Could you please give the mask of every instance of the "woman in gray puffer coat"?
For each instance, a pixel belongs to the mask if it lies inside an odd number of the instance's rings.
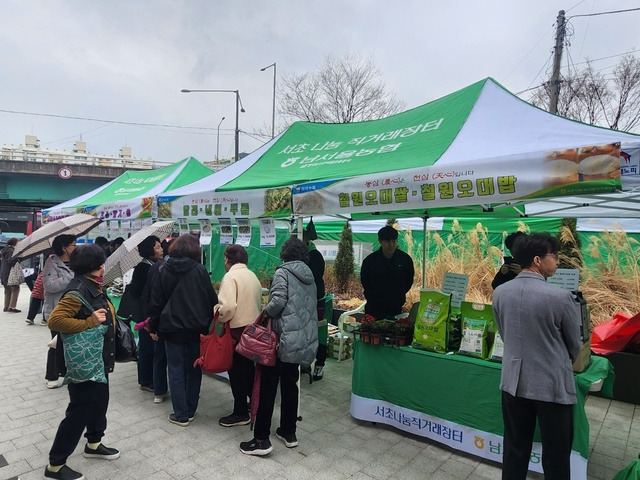
[[[298,408],[298,390],[299,366],[309,366],[314,359],[318,347],[317,326],[317,304],[316,289],[313,275],[307,264],[307,248],[304,242],[296,238],[291,238],[284,243],[280,256],[284,263],[277,268],[270,289],[269,301],[265,308],[265,313],[272,318],[273,330],[278,334],[279,340],[276,364],[272,367],[262,366],[259,403],[254,430],[255,438],[248,442],[242,442],[239,447],[243,453],[250,455],[267,455],[273,448],[269,440],[271,424],[277,388],[280,382],[281,400],[280,427],[276,429],[276,436],[283,441],[286,447],[292,448],[298,445],[296,434],[296,424]]]

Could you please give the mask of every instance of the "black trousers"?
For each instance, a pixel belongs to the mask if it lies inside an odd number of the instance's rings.
[[[233,356],[233,365],[228,371],[231,388],[234,400],[233,414],[241,416],[248,416],[249,412],[247,405],[247,401],[252,392],[254,379],[254,362],[234,351]]]
[[[318,349],[317,349],[315,366],[324,366],[326,361],[327,355],[327,345],[318,344]],[[318,322],[324,318],[324,310],[325,312],[324,304],[324,300],[322,300],[322,305],[318,306],[317,310]]]
[[[29,309],[26,318],[30,320],[34,320],[38,314],[42,311],[43,300],[36,298],[32,296],[30,299]]]
[[[502,405],[504,428],[504,446],[502,480],[524,480],[527,474],[536,422],[536,417],[540,427],[542,450],[542,463],[545,480],[565,480],[570,478],[570,457],[573,438],[573,405],[567,405],[526,399],[514,396],[502,391]]]
[[[88,443],[96,443],[101,441],[107,426],[106,414],[109,401],[109,384],[88,381],[81,383],[69,383],[68,388],[70,401],[65,413],[65,417],[59,425],[53,444],[49,453],[49,465],[57,466],[65,464],[68,457],[72,454],[79,442],[83,432],[86,428],[85,436]]]
[[[277,388],[280,382],[281,401],[280,426],[284,433],[295,433],[298,410],[298,391],[297,382],[299,378],[299,364],[281,362],[278,358],[274,367],[261,366],[260,398],[254,430],[255,439],[263,440],[269,438]]]
[[[64,348],[60,336],[58,336],[58,340],[55,348],[48,349],[45,379],[49,381],[55,381],[61,376],[66,376],[66,366],[64,360]],[[52,340],[59,332],[51,331]]]
[[[154,343],[156,343],[150,338],[150,333],[143,329],[138,332],[138,358],[137,362],[138,378],[138,383],[142,386],[153,386]]]

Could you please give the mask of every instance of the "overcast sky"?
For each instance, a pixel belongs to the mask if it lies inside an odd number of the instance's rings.
[[[227,158],[234,154],[235,96],[231,93],[180,93],[181,88],[239,90],[246,113],[240,115],[240,152],[251,152],[267,140],[253,133],[271,128],[273,69],[260,73],[260,68],[276,62],[278,75],[313,71],[328,54],[340,55],[348,51],[372,57],[382,73],[386,87],[410,108],[426,103],[491,75],[514,93],[540,84],[549,77],[557,13],[563,8],[569,16],[640,7],[639,0],[460,0],[316,0],[161,0],[1,0],[0,50],[2,59],[0,101],[0,144],[24,144],[24,135],[37,135],[43,148],[71,150],[76,140],[82,139],[91,153],[116,156],[122,146],[130,146],[134,157],[171,163],[191,155],[204,162],[216,158],[216,127],[224,115],[220,133],[220,156]],[[562,66],[598,59],[593,66],[607,74],[620,59],[619,55],[639,48],[640,11],[569,19],[572,42]],[[137,126],[44,116],[38,114],[171,126],[164,127]]]

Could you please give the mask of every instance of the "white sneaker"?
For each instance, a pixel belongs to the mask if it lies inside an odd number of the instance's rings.
[[[45,321],[44,319],[40,321],[39,325],[43,326],[47,326],[48,325],[46,319]]]
[[[45,384],[48,389],[52,389],[59,388],[61,384],[62,383],[58,380],[54,380],[56,381],[49,381]]]
[[[158,395],[154,396],[154,403],[158,404],[163,402],[165,399],[170,397],[170,393],[168,392],[163,395]]]

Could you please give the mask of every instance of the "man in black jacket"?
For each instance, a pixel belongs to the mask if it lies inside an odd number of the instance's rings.
[[[307,228],[303,234],[303,239],[308,247],[309,267],[313,273],[317,294],[317,308],[318,322],[327,322],[324,320],[325,294],[325,286],[323,277],[325,269],[325,261],[323,257],[311,240],[317,239],[315,232],[315,228]],[[323,370],[327,355],[327,346],[326,342],[323,344],[319,342],[316,356],[316,360],[312,377],[312,380],[321,380],[323,377]],[[310,371],[302,373],[310,373]],[[320,327],[326,329],[326,324],[325,327]]]
[[[365,313],[371,315],[377,319],[382,319],[394,316],[400,313],[406,300],[406,294],[413,284],[414,272],[414,265],[410,256],[397,248],[398,233],[392,226],[386,226],[378,231],[378,239],[381,247],[365,258],[361,268],[361,280],[364,290],[364,295],[367,302],[365,306]]]

